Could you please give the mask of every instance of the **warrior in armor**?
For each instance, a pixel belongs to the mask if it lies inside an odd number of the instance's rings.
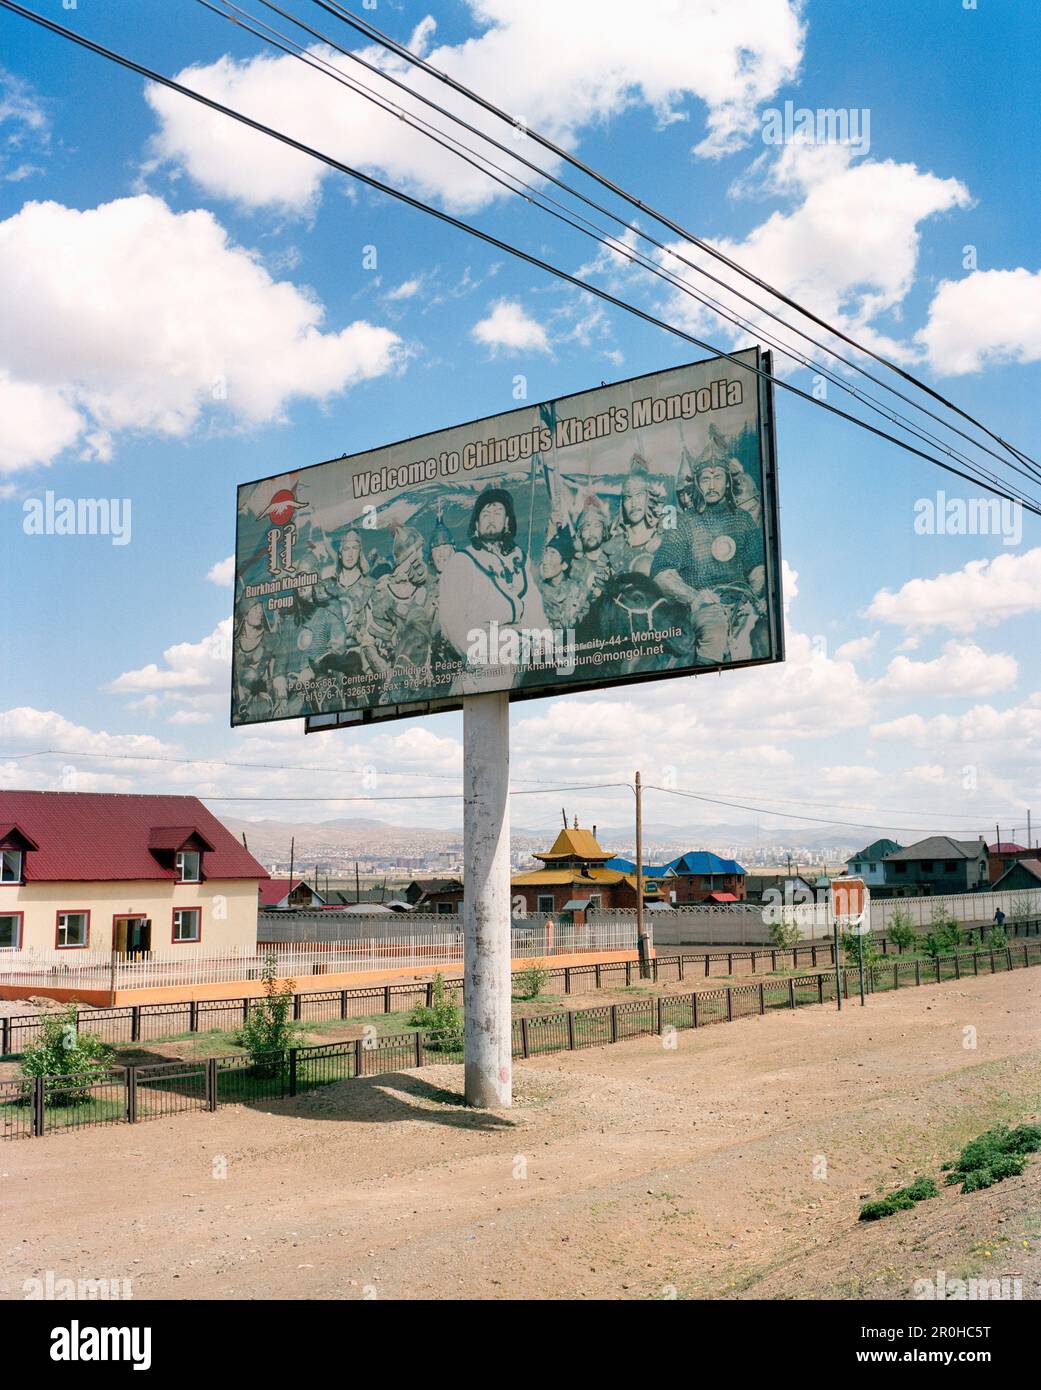
[[[579,597],[579,620],[583,617],[602,592],[611,575],[611,562],[607,549],[609,522],[604,508],[598,499],[592,498],[585,505],[578,518],[576,530],[576,554],[569,574]]]
[[[575,549],[570,533],[565,527],[557,527],[546,543],[539,565],[539,578],[545,614],[551,627],[561,632],[576,627],[582,603],[582,595],[570,575]]]
[[[717,433],[696,461],[684,448],[675,490],[682,513],[675,528],[665,533],[650,572],[662,591],[689,604],[699,636],[698,651],[700,660],[712,664],[737,655],[761,655],[761,636],[749,630],[760,627],[761,597],[766,582],[762,535],[746,508],[739,507],[729,460]],[[740,635],[750,640],[751,651],[736,653],[739,623],[744,629]],[[752,610],[752,623],[747,622],[749,606]]]
[[[459,656],[451,647],[441,629],[441,576],[451,556],[455,554],[455,544],[451,533],[443,522],[443,504],[439,501],[437,505],[436,520],[427,548],[430,595],[430,608],[434,639],[431,654],[431,662],[445,662],[458,660]]]
[[[432,625],[429,574],[423,555],[423,539],[417,529],[409,524],[397,527],[392,540],[393,569],[377,579],[368,610],[368,632],[374,644],[374,665],[385,671],[392,667],[403,645],[406,634],[421,630],[432,638]],[[410,639],[407,644],[413,654],[416,649],[416,644]]]
[[[659,508],[664,496],[664,487],[651,478],[645,459],[635,454],[630,465],[630,472],[623,485],[619,512],[605,548],[612,574],[636,571],[649,575],[654,555],[662,542],[659,525]]]
[[[256,602],[248,609],[240,620],[234,635],[234,682],[237,705],[240,713],[269,718],[273,702],[273,664],[268,639],[273,630],[261,602]]]

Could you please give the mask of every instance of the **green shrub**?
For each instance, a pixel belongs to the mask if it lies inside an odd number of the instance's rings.
[[[1026,1155],[1041,1149],[1041,1125],[1023,1125],[1011,1130],[1006,1126],[999,1126],[982,1134],[964,1147],[956,1160],[944,1166],[947,1184],[962,1183],[962,1193],[975,1191],[989,1186],[1008,1177],[1020,1175],[1026,1167]]]
[[[264,987],[264,996],[253,1003],[236,1039],[250,1056],[252,1075],[266,1078],[276,1076],[285,1067],[287,1054],[295,1042],[299,1032],[298,1025],[292,1020],[293,998],[296,981],[289,979],[279,982],[277,976],[278,961],[275,953],[269,953],[265,959],[262,976]]]
[[[524,998],[530,1000],[535,1000],[542,994],[550,977],[550,969],[543,960],[533,960],[528,966],[517,973],[517,981]]]
[[[961,925],[952,917],[947,916],[943,909],[939,907],[933,910],[931,930],[924,939],[924,948],[929,955],[935,958],[956,953],[963,944],[963,935]]]
[[[71,1002],[66,1008],[43,1017],[38,1036],[25,1046],[19,1067],[23,1077],[56,1076],[71,1078],[80,1083],[58,1089],[49,1087],[47,1098],[49,1104],[59,1106],[82,1104],[90,1099],[90,1084],[106,1077],[112,1065],[113,1049],[95,1035],[80,1030],[77,1023],[78,1006]]]
[[[898,1211],[913,1208],[918,1202],[938,1195],[938,1189],[932,1179],[925,1176],[919,1176],[910,1184],[889,1194],[884,1198],[865,1203],[861,1208],[859,1219],[863,1221],[879,1220]]]
[[[890,940],[902,951],[910,949],[916,943],[917,935],[912,925],[910,915],[906,909],[898,908],[893,914],[887,929],[887,934]]]
[[[1002,925],[994,923],[988,930],[984,939],[986,949],[994,951],[1007,949],[1008,941],[1007,933]]]
[[[430,1006],[422,1005],[413,1009],[409,1021],[412,1026],[420,1028],[429,1034],[424,1044],[429,1050],[442,1051],[458,1051],[463,1045],[463,1022],[462,1011],[458,1006],[456,993],[448,994],[443,976],[438,972],[433,976]]]
[[[850,964],[859,965],[862,958],[866,970],[877,964],[881,957],[877,942],[870,930],[862,934],[854,931],[843,930],[841,934],[841,943],[846,962]]]
[[[794,950],[800,943],[802,939],[801,929],[795,921],[785,921],[783,915],[777,920],[773,920],[767,925],[772,946],[777,950],[786,951]]]

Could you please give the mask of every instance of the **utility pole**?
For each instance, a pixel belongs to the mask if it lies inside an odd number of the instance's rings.
[[[509,771],[509,692],[494,692],[463,697],[464,753],[464,857],[468,882],[463,901],[464,962],[464,1090],[467,1104],[482,1108],[502,1108],[512,1105],[512,1017]]]
[[[291,845],[289,867],[289,886],[288,891],[291,895],[293,884],[294,855],[295,851],[295,837],[291,837]]]
[[[643,885],[642,789],[641,775],[638,770],[635,775],[636,821],[635,827],[636,845],[636,910],[640,977],[646,979],[650,976],[649,955],[649,946],[644,918]]]
[[[360,888],[359,865],[356,859],[355,864],[356,892],[356,905],[360,905]]]

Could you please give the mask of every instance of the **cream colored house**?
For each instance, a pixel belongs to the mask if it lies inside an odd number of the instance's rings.
[[[71,964],[79,953],[112,952],[134,956],[147,952],[178,956],[256,947],[258,881],[268,878],[266,871],[196,797],[19,791],[0,791],[0,950],[67,953]]]

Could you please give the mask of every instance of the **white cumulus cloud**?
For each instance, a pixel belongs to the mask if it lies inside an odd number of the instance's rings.
[[[969,561],[961,570],[946,573],[927,579],[919,578],[908,581],[897,590],[882,589],[874,597],[866,610],[869,618],[915,630],[944,627],[958,633],[969,633],[982,625],[993,624],[1041,609],[1041,547],[1019,554],[1000,554],[991,559]]]
[[[29,203],[0,227],[0,471],[47,463],[76,441],[95,454],[108,455],[114,434],[127,429],[183,437],[208,409],[221,412],[233,423],[251,427],[281,419],[294,396],[323,400],[357,382],[392,371],[401,359],[401,340],[390,330],[360,321],[338,330],[323,327],[324,308],[313,296],[287,281],[274,281],[252,253],[234,244],[212,213],[200,210],[176,214],[160,198],[138,195],[82,211],[53,202]]]
[[[958,375],[979,371],[988,364],[1008,362],[1026,363],[1041,360],[1041,271],[1032,272],[1022,267],[1010,270],[977,270],[957,281],[944,281],[939,285],[931,303],[927,323],[916,337],[926,350],[932,368],[942,375]]]
[[[517,301],[503,299],[492,305],[489,314],[473,326],[472,336],[479,342],[495,350],[550,352],[550,346],[548,336],[544,327],[529,315]]]

